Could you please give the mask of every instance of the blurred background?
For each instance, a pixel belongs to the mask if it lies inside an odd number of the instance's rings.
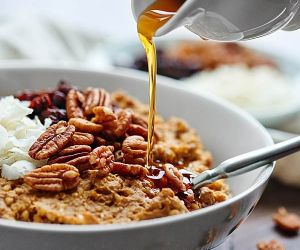
[[[220,44],[204,42],[183,27],[165,36],[157,39],[158,49],[158,73],[174,79],[174,83],[197,92],[207,92],[218,96],[234,103],[252,114],[268,128],[276,143],[300,134],[300,45],[300,30],[292,32],[279,31],[268,36],[254,40],[235,44]],[[0,0],[0,66],[26,65],[65,67],[82,67],[100,70],[109,70],[115,67],[122,67],[145,71],[146,65],[144,53],[138,39],[135,21],[131,12],[131,0],[42,0]],[[264,234],[274,237],[274,232],[271,231],[272,223],[269,217],[276,207],[284,205],[293,211],[299,211],[300,203],[299,197],[300,177],[300,153],[294,155],[279,161],[275,174],[277,180],[285,184],[271,183],[264,196],[260,207],[241,229],[233,235],[242,245],[245,240],[259,238]],[[262,221],[260,232],[256,230],[256,220]],[[288,243],[284,238],[280,239],[293,247],[295,243]]]

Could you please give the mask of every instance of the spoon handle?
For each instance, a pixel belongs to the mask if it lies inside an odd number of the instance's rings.
[[[211,170],[206,171],[199,175],[195,177],[192,181],[194,190],[204,185],[206,185],[220,179],[229,177],[245,173],[263,166],[284,157],[294,153],[300,150],[300,136],[299,136],[283,142],[249,152],[229,159],[223,162],[215,168]]]

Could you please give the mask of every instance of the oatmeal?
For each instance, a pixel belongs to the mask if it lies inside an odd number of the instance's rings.
[[[100,224],[121,223],[162,217],[185,213],[221,202],[227,199],[229,195],[228,186],[221,180],[202,188],[199,192],[192,191],[186,169],[195,173],[200,173],[210,168],[212,164],[212,156],[203,146],[195,130],[189,127],[187,123],[179,118],[173,117],[167,120],[157,115],[155,133],[155,144],[153,150],[154,163],[152,167],[146,166],[147,132],[147,123],[148,107],[121,91],[110,93],[102,89],[90,88],[86,90],[74,89],[70,87],[64,94],[65,104],[60,103],[60,107],[53,106],[54,95],[50,94],[46,105],[39,105],[39,110],[34,110],[35,115],[43,119],[43,113],[51,108],[61,110],[58,114],[65,113],[64,119],[60,119],[57,113],[53,113],[51,126],[34,141],[27,153],[33,161],[41,161],[45,162],[43,166],[39,166],[16,181],[9,181],[4,178],[0,178],[0,217],[6,219],[46,223],[73,224]],[[26,100],[35,103],[40,94],[33,92],[26,92]]]

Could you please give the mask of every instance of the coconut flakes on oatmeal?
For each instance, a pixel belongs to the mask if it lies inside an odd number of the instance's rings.
[[[29,148],[34,142],[46,129],[50,125],[51,121],[47,119],[44,126],[37,118],[32,120],[26,116],[30,114],[34,111],[28,107],[28,102],[21,102],[12,96],[8,96],[0,100],[0,111],[1,109],[0,118],[0,165],[2,169],[2,177],[9,180],[14,180],[18,179],[35,168],[44,164],[44,162],[34,160],[28,156],[28,152]]]

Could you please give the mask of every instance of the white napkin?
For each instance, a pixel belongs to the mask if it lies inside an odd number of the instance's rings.
[[[97,67],[110,67],[111,64],[105,52],[104,39],[98,34],[94,34],[77,30],[72,27],[49,18],[33,15],[21,16],[13,16],[0,20],[0,63],[4,63],[11,62],[11,60],[37,62],[47,64],[54,64],[72,65],[76,64]]]

